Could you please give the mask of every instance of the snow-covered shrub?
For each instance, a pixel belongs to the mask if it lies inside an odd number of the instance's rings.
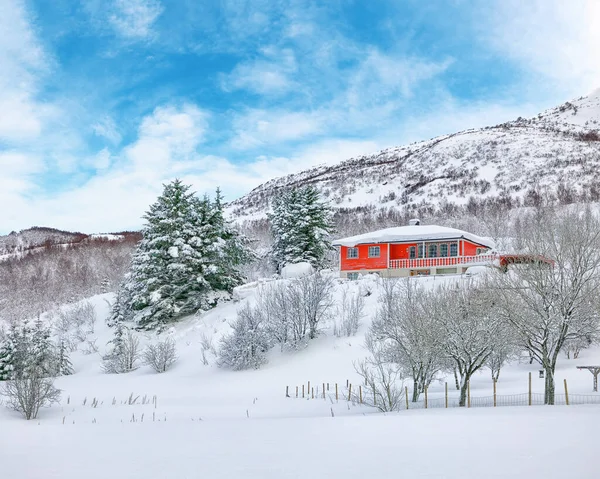
[[[200,337],[201,352],[203,365],[207,365],[209,364],[207,356],[208,351],[215,356],[219,355],[218,354],[215,347],[213,342],[213,338],[211,334],[202,333]]]
[[[266,361],[266,353],[270,346],[268,336],[264,326],[264,318],[261,311],[246,304],[242,308],[238,310],[237,316],[232,325],[233,332],[228,336],[222,337],[217,363],[219,367],[227,368],[235,370],[252,369],[250,368],[259,369]]]
[[[157,342],[156,344],[149,345],[145,350],[143,354],[143,363],[150,366],[158,373],[166,372],[177,360],[176,345],[175,341],[171,338],[166,338],[165,340]]]
[[[115,337],[112,341],[113,346],[111,351],[103,357],[103,368],[106,373],[111,374],[127,373],[138,368],[137,364],[140,358],[140,345],[139,340],[132,331],[120,326],[117,331]]]
[[[260,310],[265,316],[270,337],[276,342],[282,345],[296,345],[305,339],[314,339],[318,333],[319,325],[327,316],[333,304],[332,292],[335,285],[332,277],[321,273],[318,273],[287,282],[278,282],[265,288],[258,296],[256,308]]]
[[[314,273],[314,268],[310,263],[306,262],[300,262],[298,263],[292,263],[288,264],[281,269],[281,277],[285,279],[294,279],[299,278],[310,275]]]
[[[337,337],[348,336],[352,336],[357,333],[361,320],[364,315],[364,298],[359,294],[352,294],[346,288],[343,292],[340,304],[337,306],[336,317],[334,325],[334,333]]]
[[[7,406],[21,413],[27,420],[36,418],[40,407],[48,406],[60,400],[61,391],[55,387],[53,378],[44,376],[41,371],[37,370],[26,377],[21,377],[6,381],[0,393],[7,398]]]

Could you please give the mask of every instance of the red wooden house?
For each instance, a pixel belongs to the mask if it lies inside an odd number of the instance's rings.
[[[421,275],[458,274],[464,273],[469,266],[478,265],[488,265],[501,258],[497,255],[489,252],[494,246],[491,240],[457,229],[433,225],[420,225],[418,220],[413,220],[409,226],[389,228],[369,233],[336,240],[333,245],[338,247],[341,277],[355,278],[361,273],[376,273],[395,277]]]

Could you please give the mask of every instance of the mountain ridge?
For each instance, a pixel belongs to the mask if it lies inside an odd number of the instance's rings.
[[[469,129],[348,159],[333,165],[322,165],[266,182],[228,204],[228,211],[239,222],[264,219],[269,208],[271,199],[279,189],[315,183],[337,211],[361,208],[398,209],[408,213],[426,209],[438,209],[448,203],[464,206],[474,197],[481,199],[502,199],[520,204],[534,203],[539,195],[559,195],[594,201],[600,198],[598,186],[600,163],[600,88],[590,94],[548,109],[529,119],[521,118],[493,126]]]

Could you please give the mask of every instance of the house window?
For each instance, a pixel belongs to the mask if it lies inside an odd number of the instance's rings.
[[[487,248],[477,248],[476,250],[476,254],[478,255],[487,253],[490,250]]]
[[[347,258],[350,259],[355,259],[359,257],[359,255],[358,248],[352,247],[347,249]]]
[[[359,273],[355,272],[351,273],[347,273],[347,277],[348,279],[353,281],[358,280],[359,276]]]
[[[416,257],[416,248],[415,246],[411,246],[409,249],[409,258],[411,259],[415,259]]]
[[[458,245],[457,243],[454,243],[450,244],[450,256],[458,256]]]
[[[419,244],[418,247],[418,256],[419,258],[423,258],[424,256],[423,244]]]
[[[448,244],[440,244],[439,249],[440,258],[441,257],[448,257]]]
[[[368,257],[371,258],[379,258],[380,256],[380,247],[378,246],[369,246],[368,253]]]
[[[433,258],[437,257],[437,244],[429,244],[428,249],[428,257]]]

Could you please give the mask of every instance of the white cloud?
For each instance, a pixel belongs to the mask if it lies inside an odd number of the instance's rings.
[[[17,142],[33,138],[40,134],[43,127],[44,117],[51,113],[51,107],[35,100],[38,90],[39,76],[47,72],[48,62],[46,55],[28,21],[28,14],[22,1],[3,1],[0,10],[0,72],[0,141]]]
[[[479,12],[479,18],[482,22],[482,37],[501,53],[518,62],[526,72],[537,74],[531,77],[532,89],[546,88],[548,82],[562,94],[573,96],[586,95],[600,85],[600,63],[597,52],[600,51],[600,2],[596,0],[532,0],[525,2],[518,0],[505,0],[501,2],[486,3],[486,7]]]
[[[234,135],[231,146],[238,149],[247,149],[290,141],[295,141],[319,133],[324,120],[321,112],[299,112],[280,110],[262,110],[254,109],[235,116],[233,121]]]
[[[105,138],[113,144],[117,145],[121,142],[122,138],[114,121],[110,116],[105,116],[97,121],[92,127],[93,132],[98,136]]]
[[[278,95],[289,91],[294,87],[295,83],[291,76],[297,71],[295,55],[291,49],[280,49],[273,47],[262,48],[262,55],[256,59],[238,64],[230,74],[223,76],[221,84],[223,89],[229,91],[242,89],[263,95]]]
[[[415,58],[398,57],[386,55],[375,49],[371,49],[356,69],[351,75],[347,91],[347,101],[352,108],[368,107],[374,105],[400,101],[411,97],[415,88],[423,82],[431,79],[443,73],[452,63],[450,59],[440,62],[430,62]]]
[[[113,7],[113,12],[109,17],[110,22],[117,32],[124,37],[132,39],[142,39],[151,35],[153,24],[163,11],[163,7],[158,0],[115,0]]]

